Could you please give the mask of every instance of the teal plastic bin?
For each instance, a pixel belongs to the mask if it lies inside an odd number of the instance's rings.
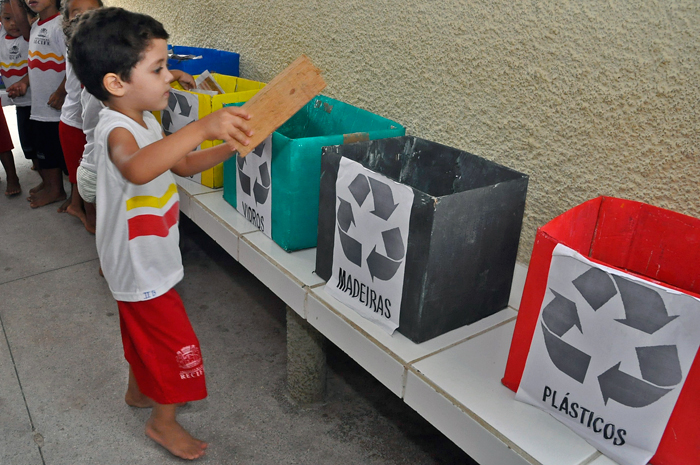
[[[314,247],[317,243],[317,233],[322,147],[341,145],[359,141],[405,136],[405,128],[398,123],[346,103],[323,96],[317,96],[291,118],[272,135],[271,190],[271,238],[286,251],[291,251]],[[237,209],[236,179],[237,158],[231,158],[224,163],[224,199]]]

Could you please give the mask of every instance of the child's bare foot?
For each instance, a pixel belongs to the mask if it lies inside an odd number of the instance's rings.
[[[70,204],[66,207],[65,212],[79,219],[83,224],[87,229],[87,218],[85,212],[81,209],[72,204]]]
[[[44,184],[43,180],[40,184],[30,189],[29,192],[30,196],[40,191],[44,188]],[[30,198],[27,199],[30,200]]]
[[[62,213],[66,212],[71,203],[71,199],[69,196],[59,207],[57,210],[58,213]]]
[[[8,177],[6,190],[5,191],[5,196],[10,197],[15,197],[21,193],[21,187],[18,178],[12,179]]]
[[[51,190],[47,189],[43,189],[35,194],[30,195],[29,199],[31,208],[38,208],[56,202],[63,200],[66,198],[65,192]]]
[[[175,419],[174,414],[161,415],[159,411],[161,407],[168,408],[175,406],[157,404],[154,408],[151,416],[146,423],[145,434],[151,439],[162,446],[172,454],[183,459],[192,460],[202,457],[205,453],[208,444],[191,436]]]

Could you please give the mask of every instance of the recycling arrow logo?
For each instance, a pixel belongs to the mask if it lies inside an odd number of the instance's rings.
[[[351,197],[347,200],[338,195],[337,221],[341,247],[347,260],[359,267],[363,267],[363,257],[372,280],[389,281],[395,276],[406,254],[406,248],[400,227],[390,227],[390,220],[398,205],[394,200],[392,189],[388,184],[360,173],[356,175],[348,187]],[[354,208],[362,208],[371,194],[373,204],[370,213],[387,224],[387,227],[380,232],[381,236],[380,246],[384,254],[377,250],[377,242],[371,243],[372,249],[365,259],[363,249],[368,246],[353,236],[363,226],[356,224]]]
[[[551,361],[558,370],[582,384],[589,374],[592,356],[576,347],[571,341],[577,338],[572,332],[577,332],[584,336],[595,329],[582,324],[581,312],[591,312],[587,321],[595,321],[607,325],[622,325],[632,329],[638,337],[634,340],[640,340],[657,333],[671,324],[678,324],[677,315],[669,315],[661,295],[656,290],[620,276],[610,274],[598,268],[591,268],[570,282],[586,303],[581,309],[575,302],[575,296],[567,296],[550,287],[550,291],[554,297],[543,309],[540,322],[546,349]],[[593,374],[597,379],[603,401],[607,405],[609,399],[630,408],[641,408],[655,403],[681,383],[683,376],[677,347],[673,344],[641,345],[634,348],[641,378],[621,370],[622,359],[615,360],[616,354],[605,354],[606,357],[613,357],[613,361],[605,371]],[[614,308],[621,304],[625,318],[610,317]]]
[[[163,129],[167,136],[173,133],[196,120],[198,116],[199,105],[198,98],[194,95],[173,89],[171,89],[169,96],[167,107],[161,113],[161,121]]]
[[[272,135],[261,143],[246,157],[237,156],[236,160],[238,209],[244,216],[266,234],[270,236],[271,202],[271,171]]]

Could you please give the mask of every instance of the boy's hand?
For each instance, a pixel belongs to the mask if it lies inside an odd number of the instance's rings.
[[[249,138],[253,135],[253,131],[247,122],[251,117],[243,108],[230,106],[232,107],[225,107],[211,114],[200,120],[205,132],[204,140],[223,140],[233,152],[237,151],[239,147],[248,145],[250,141]]]
[[[189,74],[185,72],[181,72],[180,74],[176,76],[176,79],[182,87],[186,90],[190,90],[196,87],[195,79]]]
[[[25,82],[20,81],[7,88],[7,93],[10,98],[15,98],[20,97],[25,95],[28,87]]]
[[[48,105],[53,108],[57,110],[61,110],[63,104],[66,96],[66,92],[58,90],[53,93],[50,97],[48,101]]]

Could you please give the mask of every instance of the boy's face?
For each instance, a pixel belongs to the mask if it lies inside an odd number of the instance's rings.
[[[68,19],[71,20],[75,18],[79,15],[87,11],[99,8],[99,3],[95,0],[72,0],[68,5]]]
[[[32,11],[36,13],[40,13],[48,8],[56,8],[56,0],[25,0],[27,4]]]
[[[166,41],[162,39],[154,39],[149,47],[145,52],[142,60],[138,62],[132,70],[129,82],[124,83],[127,87],[125,95],[134,107],[140,111],[150,111],[163,110],[168,103],[170,84],[173,80],[173,76],[167,68],[168,51]]]
[[[0,22],[5,29],[8,34],[13,37],[18,37],[22,34],[16,24],[13,13],[12,6],[8,3],[4,3],[0,12]],[[24,14],[24,12],[20,12],[20,14]]]

